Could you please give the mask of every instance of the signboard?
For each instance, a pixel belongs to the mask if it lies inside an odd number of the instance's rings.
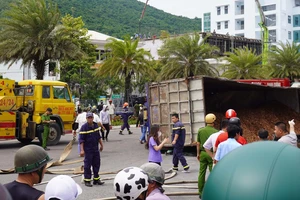
[[[117,99],[122,97],[118,94],[113,94],[112,97],[112,99]]]

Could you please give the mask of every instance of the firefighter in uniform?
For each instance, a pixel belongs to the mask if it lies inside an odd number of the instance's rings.
[[[121,112],[117,112],[116,115],[120,115],[123,121],[123,126],[122,124],[121,129],[119,133],[121,135],[123,135],[123,133],[122,133],[125,128],[127,128],[128,132],[128,134],[132,134],[132,132],[130,130],[130,126],[128,122],[129,118],[129,117],[133,115],[133,112],[128,111],[128,107],[129,105],[126,101],[123,105],[123,111]]]
[[[91,187],[92,187],[91,180],[91,168],[92,166],[94,178],[93,179],[93,184],[96,185],[101,185],[105,183],[100,180],[99,172],[100,168],[100,153],[103,149],[103,144],[102,139],[99,132],[100,130],[97,123],[93,122],[93,113],[89,112],[86,115],[87,121],[81,128],[79,134],[79,140],[81,149],[80,156],[84,156],[84,181],[86,186]],[[98,142],[100,145],[100,150],[99,152],[99,147]]]
[[[41,182],[43,178],[46,171],[46,164],[51,160],[48,155],[46,151],[41,147],[36,145],[28,145],[19,149],[16,153],[14,159],[15,172],[18,173],[18,178],[14,181],[4,185],[14,200],[20,199],[25,200],[44,200],[44,192],[41,191],[34,188],[33,185]]]
[[[189,167],[183,154],[183,150],[184,146],[186,133],[184,125],[179,121],[179,117],[177,113],[173,113],[175,114],[172,114],[172,122],[174,123],[172,131],[172,144],[174,148],[173,149],[173,170],[178,171],[178,167],[179,161],[180,161],[184,169],[183,173],[184,172],[189,172]]]

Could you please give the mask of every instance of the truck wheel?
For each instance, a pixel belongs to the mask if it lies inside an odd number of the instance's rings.
[[[59,140],[60,141],[61,136],[62,132],[61,134],[61,129],[59,125],[55,123],[51,124],[50,123],[50,128],[48,140],[47,145],[49,145],[49,146],[58,144]]]
[[[18,139],[18,141],[19,141],[24,144],[26,144],[24,145],[30,144],[33,139],[25,138],[21,139]]]

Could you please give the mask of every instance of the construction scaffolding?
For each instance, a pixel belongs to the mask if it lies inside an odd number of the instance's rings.
[[[226,52],[233,52],[234,49],[239,48],[248,47],[246,48],[255,50],[256,54],[258,55],[262,53],[262,44],[261,40],[255,39],[250,39],[238,36],[231,36],[227,34],[226,35],[214,33],[202,32],[199,34],[202,35],[202,38],[208,37],[207,38],[206,42],[210,44],[211,45],[217,46],[220,50],[220,54],[222,55]]]

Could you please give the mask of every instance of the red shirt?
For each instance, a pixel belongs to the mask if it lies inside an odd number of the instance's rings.
[[[218,147],[218,145],[222,142],[226,141],[228,138],[228,133],[226,132],[222,132],[224,133],[221,133],[218,137],[216,141],[215,146]],[[241,144],[242,145],[248,144],[247,143],[247,142],[245,138],[241,136],[239,136],[237,140],[237,142]]]

